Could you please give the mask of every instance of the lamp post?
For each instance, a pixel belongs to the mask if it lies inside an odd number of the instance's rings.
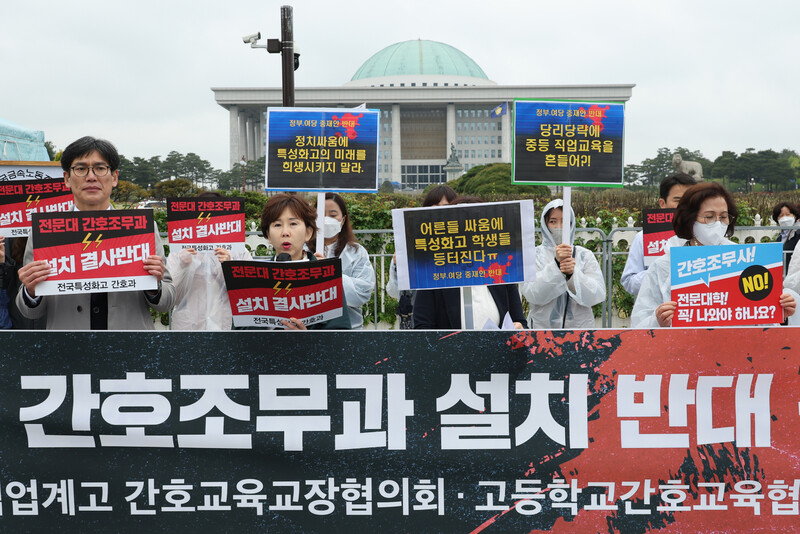
[[[294,95],[294,72],[299,66],[299,53],[295,52],[293,37],[293,6],[283,5],[281,9],[281,39],[267,39],[267,45],[257,44],[261,37],[261,32],[244,36],[242,41],[246,44],[250,44],[251,48],[264,48],[270,53],[280,53],[282,57],[282,73],[283,107],[294,107],[295,100]]]
[[[245,184],[246,186],[245,177],[245,169],[247,165],[247,162],[245,157],[243,154],[240,164],[242,168],[242,188],[241,190],[243,195],[245,192]]]

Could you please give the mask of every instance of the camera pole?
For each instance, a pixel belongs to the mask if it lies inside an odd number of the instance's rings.
[[[295,103],[294,86],[294,76],[295,64],[293,34],[293,6],[285,5],[281,7],[281,41],[282,75],[283,107],[294,107]]]

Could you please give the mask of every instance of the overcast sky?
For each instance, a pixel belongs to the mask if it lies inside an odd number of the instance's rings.
[[[691,1],[654,2],[644,1],[444,1],[306,0],[293,3],[295,40],[302,55],[296,86],[338,86],[348,81],[363,62],[380,49],[396,42],[419,38],[444,42],[469,55],[497,84],[637,84],[626,108],[625,164],[655,156],[658,147],[687,147],[713,160],[724,150],[800,148],[800,108],[793,102],[800,85],[800,35],[795,26],[800,14],[798,2]],[[83,134],[107,138],[127,157],[165,155],[171,150],[197,153],[217,168],[226,169],[229,161],[228,112],[216,104],[210,87],[280,87],[280,56],[247,47],[240,37],[260,30],[263,37],[280,37],[280,3],[261,0],[126,1],[0,0],[0,117],[40,131],[60,149]]]

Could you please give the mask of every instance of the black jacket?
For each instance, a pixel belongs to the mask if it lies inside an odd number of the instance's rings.
[[[414,329],[451,329],[458,330],[462,328],[461,321],[461,307],[460,288],[445,288],[429,290],[417,290],[413,311],[413,319]],[[487,287],[498,309],[501,319],[509,312],[512,321],[521,323],[525,329],[529,328],[524,314],[517,284],[488,285]]]

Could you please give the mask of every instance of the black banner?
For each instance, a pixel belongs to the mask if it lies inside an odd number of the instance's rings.
[[[0,527],[3,531],[224,532],[529,532],[538,530],[632,532],[668,527],[699,532],[708,524],[727,532],[796,526],[798,471],[786,458],[797,450],[798,340],[795,329],[739,329],[725,330],[460,332],[64,332],[8,332],[4,336],[0,357]],[[741,348],[757,334],[761,351]]]

